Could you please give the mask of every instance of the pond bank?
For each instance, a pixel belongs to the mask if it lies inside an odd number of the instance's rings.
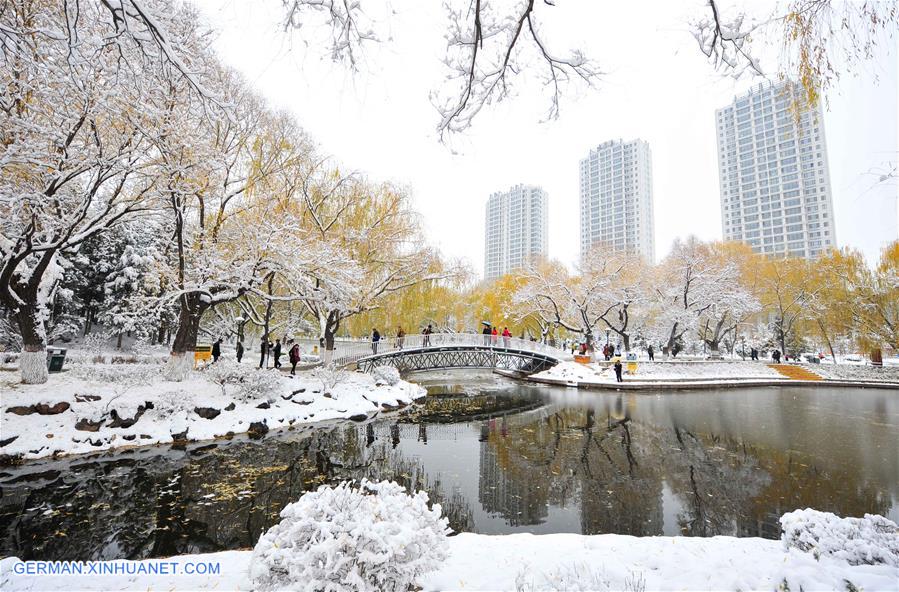
[[[365,420],[409,405],[426,394],[424,389],[404,381],[385,381],[366,374],[347,372],[325,376],[310,372],[287,374],[238,366],[233,376],[214,376],[196,371],[184,382],[165,381],[160,367],[153,365],[90,365],[51,375],[47,383],[40,385],[21,384],[8,377],[0,386],[0,467],[27,460],[140,446],[192,442],[232,437],[237,434],[263,435],[271,430],[337,419]]]
[[[808,371],[808,366],[799,366],[810,380],[788,378],[768,364],[739,362],[714,362],[708,363],[692,362],[679,367],[670,362],[658,364],[642,362],[638,363],[636,375],[625,374],[622,381],[617,383],[611,369],[603,365],[592,364],[586,365],[570,362],[563,362],[549,370],[535,374],[528,375],[500,370],[495,371],[505,376],[539,384],[587,389],[605,389],[631,391],[685,390],[782,386],[827,386],[861,388],[899,389],[899,372],[892,368],[883,369],[883,376],[878,376],[880,370],[864,373],[857,369],[850,374],[819,371],[818,367]]]

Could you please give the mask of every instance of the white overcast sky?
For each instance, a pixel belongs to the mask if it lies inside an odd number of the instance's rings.
[[[479,273],[483,269],[484,207],[489,194],[518,183],[541,185],[549,194],[549,256],[574,265],[578,256],[578,162],[591,148],[607,140],[641,138],[649,142],[653,157],[656,257],[663,258],[675,238],[695,235],[702,239],[721,239],[721,228],[714,112],[754,84],[748,79],[736,81],[716,74],[698,49],[688,27],[689,16],[703,13],[703,1],[600,2],[581,0],[559,0],[555,8],[545,8],[547,38],[558,51],[582,46],[606,73],[598,88],[564,98],[560,119],[541,124],[548,99],[532,86],[523,86],[517,98],[481,112],[470,132],[453,140],[452,151],[438,141],[435,130],[438,119],[428,95],[443,81],[444,14],[437,0],[363,0],[363,5],[394,12],[381,33],[386,42],[369,49],[360,73],[353,75],[324,55],[320,30],[283,31],[281,0],[201,0],[196,3],[218,33],[215,46],[225,62],[238,69],[273,106],[291,111],[313,138],[348,169],[358,170],[377,180],[389,180],[410,188],[431,242],[448,256],[468,259]],[[878,175],[897,160],[898,95],[896,37],[881,45],[879,56],[854,76],[843,76],[829,102],[825,119],[838,245],[856,247],[873,261],[884,244],[899,237],[896,180],[878,184]]]

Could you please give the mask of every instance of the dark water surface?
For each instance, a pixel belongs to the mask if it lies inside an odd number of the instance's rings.
[[[138,558],[251,547],[286,504],[321,484],[361,477],[396,480],[410,488],[425,489],[442,505],[454,530],[493,534],[511,532],[707,536],[722,535],[779,537],[778,516],[787,511],[808,506],[850,517],[875,512],[899,520],[899,392],[885,390],[814,388],[776,388],[647,394],[620,394],[524,385],[486,374],[417,375],[431,394],[426,405],[411,412],[364,425],[345,423],[275,434],[258,441],[241,440],[192,445],[185,450],[158,447],[66,460],[32,462],[0,471],[0,556],[16,555],[24,559],[83,559]]]

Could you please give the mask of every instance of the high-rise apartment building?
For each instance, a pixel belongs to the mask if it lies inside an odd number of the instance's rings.
[[[605,142],[589,152],[588,157],[580,161],[579,177],[580,187],[580,252],[582,261],[594,247],[641,255],[649,263],[654,262],[654,226],[651,152],[648,143],[642,140],[623,141],[619,139]]]
[[[725,240],[741,241],[751,246],[754,251],[767,254],[786,254],[811,258],[836,244],[828,160],[821,107],[801,109],[798,119],[792,105],[802,104],[801,89],[789,82],[777,84],[761,84],[735,99],[731,105],[716,111],[718,158],[723,234]]]
[[[496,192],[489,197],[486,208],[485,241],[485,278],[490,279],[499,277],[514,270],[524,267],[547,255],[547,193],[539,186],[517,185],[504,192]]]

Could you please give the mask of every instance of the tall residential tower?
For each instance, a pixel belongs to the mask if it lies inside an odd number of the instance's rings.
[[[580,161],[579,179],[580,189],[580,252],[582,261],[593,248],[604,248],[616,252],[625,252],[639,255],[651,264],[655,259],[651,150],[647,142],[637,139],[632,141],[614,140],[603,143],[589,153],[588,157]]]
[[[547,193],[538,186],[517,185],[504,192],[498,192],[490,195],[486,208],[485,239],[485,279],[491,279],[499,277],[516,269],[522,268],[547,255]]]
[[[836,244],[828,161],[821,107],[800,110],[798,120],[792,106],[802,104],[801,90],[790,82],[776,84],[761,84],[735,99],[731,105],[716,111],[718,158],[723,233],[724,239],[745,242],[755,251],[766,254],[789,255],[811,258]]]

